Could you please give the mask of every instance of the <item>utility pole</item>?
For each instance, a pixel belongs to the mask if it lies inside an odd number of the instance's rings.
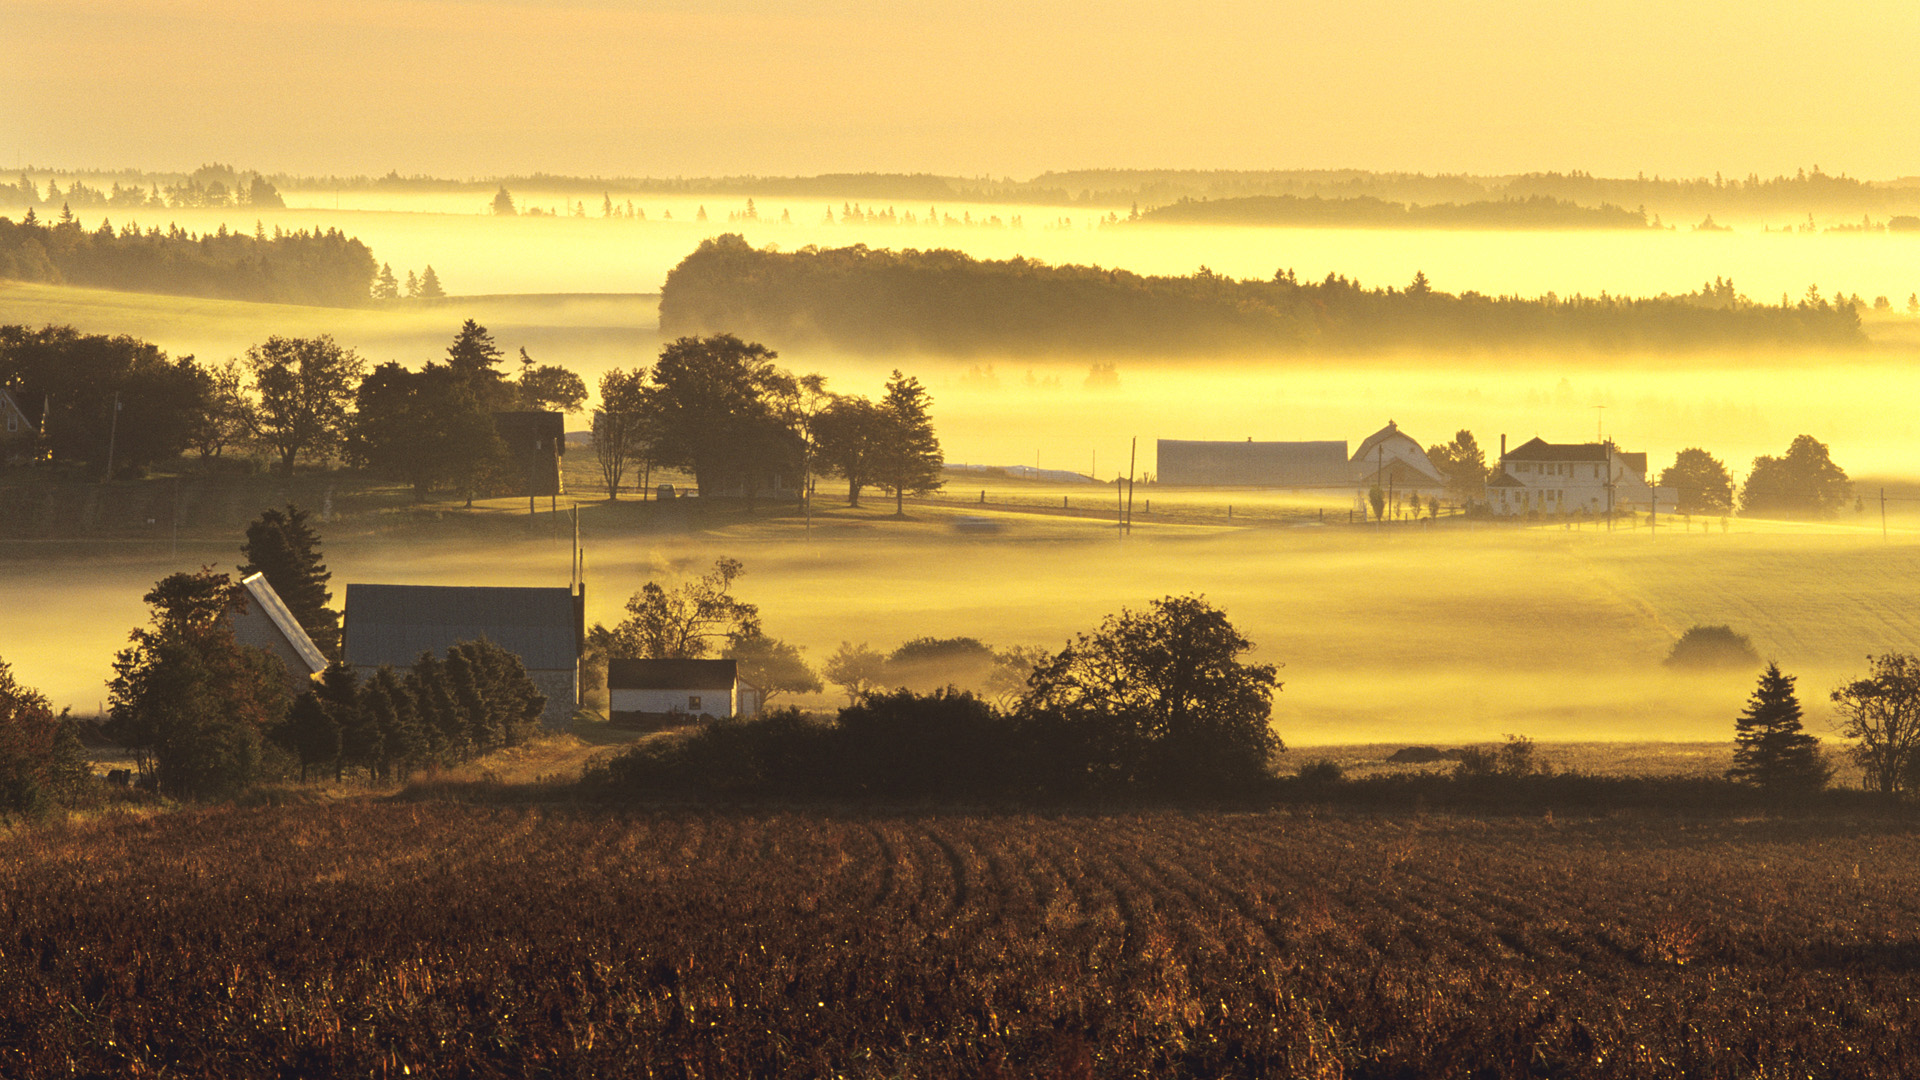
[[[1886,495],[1884,486],[1880,488],[1880,507],[1883,529],[1883,541],[1889,540],[1886,515]]]
[[[1127,483],[1125,519],[1126,532],[1130,534],[1132,513],[1133,493],[1135,481],[1135,467],[1137,463],[1137,436],[1132,438]]]
[[[102,483],[105,484],[111,481],[112,476],[117,437],[117,419],[121,409],[120,392],[116,391],[114,396],[113,409],[110,425],[110,436],[109,447],[106,464],[106,470]]]

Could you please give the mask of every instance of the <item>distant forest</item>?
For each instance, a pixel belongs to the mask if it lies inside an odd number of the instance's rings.
[[[164,232],[155,226],[144,231],[131,222],[116,232],[108,220],[92,231],[83,228],[69,211],[53,224],[41,223],[30,209],[21,223],[0,216],[0,279],[179,295],[329,306],[365,305],[378,267],[365,244],[336,230],[245,234],[220,231],[198,236],[172,225]]]
[[[1329,200],[1372,199],[1414,207],[1550,199],[1592,209],[1627,208],[1677,224],[1692,224],[1704,217],[1775,218],[1774,225],[1802,224],[1809,213],[1857,231],[1861,217],[1920,216],[1920,176],[1873,182],[1824,172],[1816,166],[1779,177],[1599,177],[1583,171],[1488,175],[1399,173],[1358,170],[1086,170],[1043,173],[1029,179],[854,172],[801,177],[755,176],[668,178],[563,176],[543,173],[461,180],[423,176],[269,176],[216,163],[187,173],[122,170],[118,172],[29,170],[14,184],[0,183],[0,206],[150,208],[161,206],[280,205],[282,191],[470,192],[489,197],[500,185],[590,200],[600,196],[695,195],[920,203],[973,202],[1150,210],[1189,200],[1221,200],[1268,196]]]
[[[1543,196],[1422,205],[1410,205],[1367,196],[1328,199],[1320,196],[1257,195],[1233,198],[1196,200],[1190,198],[1133,215],[1127,221],[1166,224],[1305,226],[1420,229],[1652,229],[1645,211],[1628,211],[1612,204],[1589,208],[1565,200]]]
[[[1708,282],[1698,293],[1654,298],[1454,295],[1433,290],[1421,275],[1406,288],[1369,288],[1339,275],[1305,283],[1284,269],[1269,280],[1235,280],[1203,269],[1190,277],[1156,277],[1086,266],[1051,266],[1031,260],[982,261],[952,250],[801,249],[790,253],[760,250],[731,234],[704,242],[668,274],[661,299],[661,331],[669,337],[733,331],[779,347],[811,342],[853,350],[973,354],[1011,353],[1188,354],[1216,351],[1359,351],[1408,347],[1561,346],[1616,350],[1864,343],[1858,314],[1851,303],[1832,303],[1812,294],[1796,304],[1762,305],[1740,296],[1729,281]]]

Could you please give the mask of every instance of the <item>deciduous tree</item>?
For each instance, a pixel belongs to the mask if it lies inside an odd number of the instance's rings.
[[[772,363],[777,355],[766,347],[725,334],[706,338],[683,337],[665,347],[651,373],[652,385],[645,397],[645,415],[653,440],[652,460],[692,470],[702,496],[737,489],[751,495],[775,477],[800,477],[803,440],[779,405],[797,394],[795,378]]]
[[[71,721],[54,715],[45,696],[17,682],[8,663],[0,659],[0,812],[32,814],[77,794],[88,775],[88,762]]]
[[[1722,515],[1730,512],[1732,505],[1732,483],[1730,475],[1724,464],[1703,449],[1689,448],[1678,452],[1674,465],[1662,471],[1657,484],[1676,490],[1678,513],[1689,514]]]
[[[814,418],[812,427],[816,444],[816,461],[822,471],[842,477],[848,482],[848,505],[858,507],[861,489],[874,482],[874,474],[888,431],[887,418],[880,408],[866,398],[855,396],[841,396],[832,401]]]
[[[1784,456],[1757,456],[1741,493],[1741,513],[1753,515],[1797,515],[1807,517],[1831,517],[1852,497],[1852,485],[1843,469],[1831,460],[1827,445],[1807,435],[1799,435],[1793,441]]]
[[[635,455],[647,452],[647,410],[645,405],[646,375],[642,368],[629,373],[616,368],[604,373],[599,384],[601,407],[594,412],[592,420],[593,445],[609,500],[615,500],[629,463]]]
[[[1184,790],[1241,785],[1265,776],[1270,756],[1283,746],[1269,726],[1272,694],[1279,688],[1273,665],[1244,663],[1239,657],[1253,646],[1219,611],[1197,595],[1156,599],[1144,613],[1127,610],[1108,618],[1095,634],[1083,634],[1035,667],[1021,710],[1039,722],[1058,724],[1079,733],[1095,785],[1142,783]]]
[[[1830,696],[1840,714],[1842,735],[1857,741],[1848,751],[1864,772],[1867,787],[1889,795],[1912,791],[1920,768],[1920,657],[1897,652],[1869,658],[1871,673],[1835,689]]]
[[[315,338],[285,338],[276,335],[249,349],[247,359],[257,399],[257,428],[262,440],[279,454],[284,472],[291,476],[299,455],[322,456],[339,445],[346,432],[350,406],[366,366],[354,350],[341,347],[328,335]]]
[[[731,586],[746,570],[738,560],[722,557],[703,576],[670,589],[650,581],[625,604],[629,616],[611,631],[608,654],[615,658],[669,659],[705,657],[719,639],[756,637],[760,631],[758,608],[731,595]]]
[[[763,707],[780,693],[819,693],[824,688],[820,676],[807,664],[800,647],[782,640],[756,633],[751,635],[732,635],[721,655],[736,661],[740,677],[760,690]]]

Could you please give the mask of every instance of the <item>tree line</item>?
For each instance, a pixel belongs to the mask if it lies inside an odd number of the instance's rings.
[[[661,299],[661,330],[676,335],[730,331],[770,340],[821,343],[854,350],[959,353],[1042,350],[1068,353],[1143,354],[1247,350],[1287,352],[1449,347],[1578,345],[1611,350],[1807,344],[1855,347],[1865,341],[1856,307],[1812,298],[1776,306],[1741,299],[1728,305],[1716,294],[1653,297],[1502,297],[1438,291],[1420,274],[1405,288],[1367,288],[1338,274],[1305,283],[1285,269],[1269,280],[1236,280],[1204,269],[1185,277],[1144,276],[1120,269],[1046,265],[1029,259],[981,260],[952,250],[801,249],[787,253],[755,249],[736,234],[706,240],[667,275]]]
[[[132,220],[118,230],[105,218],[97,229],[86,230],[65,206],[55,222],[43,222],[31,208],[19,223],[0,216],[0,279],[251,301],[347,307],[366,303],[377,269],[368,246],[336,229],[242,233],[220,229],[198,236],[175,225],[142,229]]]
[[[511,459],[495,428],[494,413],[521,410],[578,410],[586,401],[586,387],[577,375],[557,365],[538,364],[521,348],[517,371],[502,370],[506,356],[485,328],[467,319],[440,363],[429,362],[416,372],[393,361],[373,367],[328,336],[309,338],[270,337],[240,357],[216,365],[168,356],[156,346],[130,337],[83,334],[69,327],[0,326],[0,381],[40,425],[37,455],[48,460],[126,476],[194,452],[204,464],[241,449],[270,454],[287,474],[302,464],[337,460],[411,485],[420,498],[443,486],[471,495],[520,479],[506,474]]]
[[[1411,204],[1364,196],[1325,199],[1321,196],[1259,195],[1212,199],[1186,199],[1131,214],[1125,221],[1163,224],[1428,229],[1644,229],[1657,227],[1643,211],[1629,211],[1608,202],[1594,208],[1544,195],[1460,203]]]

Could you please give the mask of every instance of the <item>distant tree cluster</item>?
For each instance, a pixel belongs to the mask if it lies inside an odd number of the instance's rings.
[[[353,306],[366,302],[377,272],[372,254],[362,242],[333,229],[318,231],[229,233],[223,224],[217,232],[196,236],[176,226],[143,230],[131,221],[118,231],[105,219],[96,230],[85,230],[68,210],[53,224],[42,223],[31,209],[20,223],[0,217],[0,278],[177,295],[332,306]]]
[[[849,504],[856,506],[865,486],[882,486],[896,497],[896,512],[903,512],[904,496],[938,489],[943,458],[930,415],[931,397],[918,380],[894,370],[881,401],[827,392],[823,375],[796,376],[775,364],[777,354],[763,345],[725,334],[682,337],[665,346],[651,370],[610,370],[600,381],[602,404],[593,416],[594,450],[610,499],[615,498],[631,462],[639,458],[647,474],[655,463],[691,471],[702,495],[739,493],[751,497],[769,488],[809,487],[814,474],[843,476],[849,484]]]
[[[1127,220],[1152,224],[1429,229],[1643,229],[1653,227],[1644,211],[1632,212],[1611,204],[1589,207],[1545,195],[1463,203],[1407,204],[1366,196],[1339,198],[1258,195],[1234,198],[1184,199],[1137,214]]]
[[[732,234],[705,241],[668,274],[661,300],[661,330],[678,335],[733,331],[771,340],[826,344],[865,351],[960,353],[1043,350],[1076,354],[1190,353],[1226,350],[1296,351],[1574,344],[1607,349],[1695,348],[1816,343],[1853,346],[1865,341],[1854,306],[1811,302],[1714,306],[1692,296],[1653,298],[1453,295],[1426,287],[1368,289],[1336,274],[1321,282],[1301,282],[1285,269],[1269,280],[1235,280],[1204,269],[1187,277],[1152,277],[1094,267],[1050,266],[1027,259],[979,260],[960,252],[806,248],[787,253],[756,249]]]
[[[126,210],[239,206],[281,210],[286,205],[276,185],[257,172],[244,173],[218,163],[204,166],[183,177],[174,173],[163,187],[159,178],[126,173],[127,185],[113,179],[105,190],[74,177],[63,191],[57,178],[50,178],[43,197],[34,181],[23,172],[16,183],[0,183],[0,205],[122,209]]]
[[[283,472],[337,458],[412,485],[420,496],[447,485],[468,495],[488,492],[490,483],[519,492],[525,475],[507,476],[508,455],[496,432],[495,413],[579,410],[588,398],[584,381],[563,367],[536,363],[522,348],[517,371],[501,371],[504,355],[485,328],[467,319],[448,351],[447,362],[412,371],[392,361],[369,371],[357,353],[326,336],[303,338],[273,336],[249,349],[244,359],[208,366],[188,357],[172,360],[155,346],[132,338],[81,334],[69,327],[0,326],[0,382],[43,422],[38,455],[54,461],[103,465],[111,457],[117,473],[141,470],[196,449],[204,460],[239,446],[272,454]]]
[[[1212,797],[1244,792],[1268,777],[1271,757],[1283,747],[1269,726],[1272,694],[1279,688],[1272,666],[1242,661],[1251,644],[1205,600],[1192,596],[1157,599],[1145,611],[1125,611],[1038,661],[1018,702],[1005,711],[970,693],[940,690],[924,695],[908,689],[865,693],[830,722],[814,722],[790,709],[756,721],[715,723],[684,739],[645,744],[595,769],[589,784],[630,794],[684,792],[723,797],[812,796],[898,799],[1111,797],[1143,794]]]

